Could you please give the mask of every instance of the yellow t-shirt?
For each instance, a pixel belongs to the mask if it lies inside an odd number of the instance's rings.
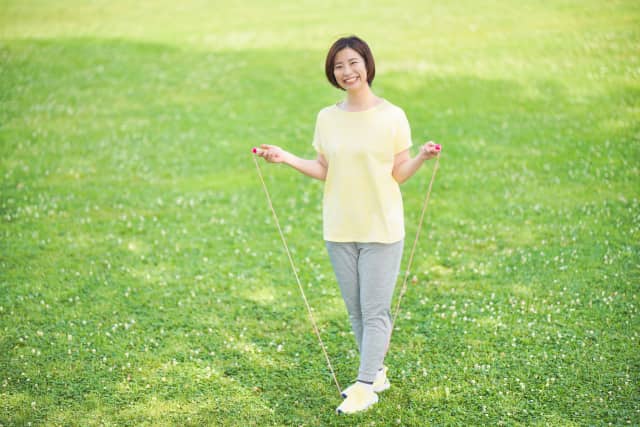
[[[366,111],[348,112],[335,105],[324,108],[318,113],[313,144],[314,148],[326,158],[328,165],[323,201],[323,236],[325,240],[339,242],[368,242],[391,243],[404,239],[404,223],[402,197],[398,184],[392,176],[394,155],[409,148],[412,144],[409,123],[403,110],[384,100]]]

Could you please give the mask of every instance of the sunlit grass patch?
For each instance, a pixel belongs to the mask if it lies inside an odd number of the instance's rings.
[[[0,424],[7,425],[561,425],[635,425],[638,419],[638,299],[640,231],[637,56],[639,10],[635,2],[514,4],[502,0],[488,5],[371,2],[365,10],[299,3],[212,6],[199,2],[38,4],[8,1],[0,15],[0,174]],[[342,97],[323,80],[323,58],[333,38],[353,31],[370,41],[378,62],[374,91],[405,109],[411,123],[414,145],[430,139],[443,144],[440,166],[387,360],[392,387],[369,412],[337,419],[333,411],[340,402],[261,187],[249,149],[264,142],[280,145],[306,157],[315,155],[310,143],[317,111]],[[260,163],[303,287],[340,382],[344,388],[356,377],[358,356],[343,303],[321,239],[322,186],[284,167]],[[407,235],[399,289],[434,163],[402,186]]]

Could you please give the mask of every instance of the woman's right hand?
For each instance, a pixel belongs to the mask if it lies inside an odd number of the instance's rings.
[[[267,161],[271,163],[281,163],[285,162],[285,158],[288,153],[284,150],[277,146],[273,145],[261,144],[260,148],[256,148],[254,154],[258,156],[262,157]]]

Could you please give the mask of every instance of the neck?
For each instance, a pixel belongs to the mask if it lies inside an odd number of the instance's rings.
[[[371,107],[375,105],[378,101],[378,99],[372,91],[368,84],[356,91],[347,91],[347,97],[345,103],[349,110],[355,110],[366,109]]]

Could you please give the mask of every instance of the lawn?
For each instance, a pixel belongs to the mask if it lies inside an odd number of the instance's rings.
[[[321,2],[306,1],[176,2],[0,0],[0,425],[146,426],[509,425],[521,426],[640,425],[640,3],[633,1],[493,1]],[[317,111],[344,96],[325,81],[323,67],[326,50],[337,37],[355,32],[369,42],[378,63],[374,91],[404,109],[411,123],[414,146],[431,139],[443,145],[431,199],[387,361],[392,388],[366,413],[345,417],[334,413],[341,400],[315,336],[272,217],[249,150],[260,143],[278,144],[304,157],[315,156],[311,143]],[[322,185],[282,165],[260,165],[337,377],[343,388],[356,378],[358,358],[347,315],[321,238]],[[405,267],[434,163],[430,162],[402,188],[407,229]]]

